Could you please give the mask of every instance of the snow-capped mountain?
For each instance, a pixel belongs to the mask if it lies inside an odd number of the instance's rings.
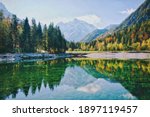
[[[67,40],[70,41],[78,42],[88,34],[96,29],[96,27],[91,24],[89,24],[83,21],[77,19],[73,19],[75,20],[65,23],[61,22],[56,25],[59,26],[62,32]]]
[[[12,17],[13,14],[8,11],[4,4],[0,2],[0,10],[1,12],[2,10],[4,17],[8,18],[6,17]]]

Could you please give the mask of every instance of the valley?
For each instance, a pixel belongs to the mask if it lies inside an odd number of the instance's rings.
[[[30,2],[16,0],[16,4],[11,4],[7,1],[0,2],[0,100],[150,100],[150,20],[150,0],[126,1],[110,0],[109,2],[105,0],[95,0],[86,2],[81,0],[79,4],[76,0],[70,0],[69,2],[52,0],[50,1],[40,1],[36,3],[34,0],[30,0]],[[7,6],[10,10],[10,11],[5,7]]]

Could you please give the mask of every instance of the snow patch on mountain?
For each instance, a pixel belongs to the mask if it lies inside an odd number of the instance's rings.
[[[87,22],[79,20],[80,19],[75,19],[71,21],[66,23],[61,22],[56,25],[59,26],[62,32],[67,40],[70,41],[78,42],[79,41],[85,36],[89,33],[95,30],[97,28],[91,24],[88,24]]]

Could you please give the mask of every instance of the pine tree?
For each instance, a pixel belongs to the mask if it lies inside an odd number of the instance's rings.
[[[43,40],[42,45],[44,50],[47,51],[48,51],[48,30],[46,25],[44,25],[43,34]]]
[[[42,41],[42,37],[43,33],[42,35],[42,30],[40,22],[39,21],[37,28],[36,34],[37,36],[36,43],[37,45],[36,46],[38,50],[41,50],[42,48],[42,44],[41,46]]]
[[[54,44],[53,43],[53,29],[54,31],[53,23],[51,23],[48,28],[48,52],[52,53],[53,52],[52,48]]]
[[[22,49],[22,52],[30,52],[30,48],[32,48],[32,43],[31,45],[32,42],[31,41],[30,28],[28,21],[28,18],[26,18],[23,24],[23,28],[22,37],[20,45]]]
[[[37,29],[36,20],[34,19],[32,19],[31,33],[31,37],[32,45],[31,52],[36,52],[37,48]]]
[[[13,52],[18,52],[19,50],[19,38],[18,25],[18,20],[16,16],[17,15],[13,15],[12,17],[10,31],[10,36],[12,37],[10,37],[12,41],[13,45]]]

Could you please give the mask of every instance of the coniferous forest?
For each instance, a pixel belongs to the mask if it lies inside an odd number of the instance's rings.
[[[45,25],[42,29],[40,22],[37,24],[35,19],[32,19],[31,24],[30,26],[28,18],[22,21],[18,19],[16,15],[13,15],[12,18],[4,18],[3,14],[4,13],[0,12],[0,53],[26,53],[33,52],[31,53],[38,52],[59,53],[61,53],[65,52],[66,48],[66,41],[63,36],[59,28],[59,27],[53,25],[53,23],[52,22],[49,26]]]
[[[80,100],[150,100],[150,0],[87,0],[68,0],[46,0],[42,1],[28,0],[2,0],[3,3],[0,2],[0,100]],[[10,9],[8,11],[4,4]],[[121,113],[123,107],[119,108]]]
[[[149,0],[145,0],[143,4],[134,12],[127,17],[124,21],[111,32],[108,31],[106,34],[98,36],[98,37],[90,42],[84,43],[71,43],[70,46],[69,50],[73,50],[90,51],[150,51],[150,2]]]
[[[98,37],[89,42],[85,42],[79,41],[76,42],[66,41],[59,27],[60,26],[55,26],[52,22],[48,27],[47,25],[41,26],[41,22],[37,23],[35,19],[32,19],[31,23],[30,24],[28,18],[21,20],[15,15],[11,15],[13,17],[9,18],[4,17],[2,10],[0,13],[0,53],[34,53],[38,52],[57,53],[64,53],[66,50],[71,51],[150,51],[150,9],[149,4],[150,4],[149,0],[147,0],[121,24],[112,32],[110,34],[109,31]],[[68,32],[71,33],[73,32]]]

